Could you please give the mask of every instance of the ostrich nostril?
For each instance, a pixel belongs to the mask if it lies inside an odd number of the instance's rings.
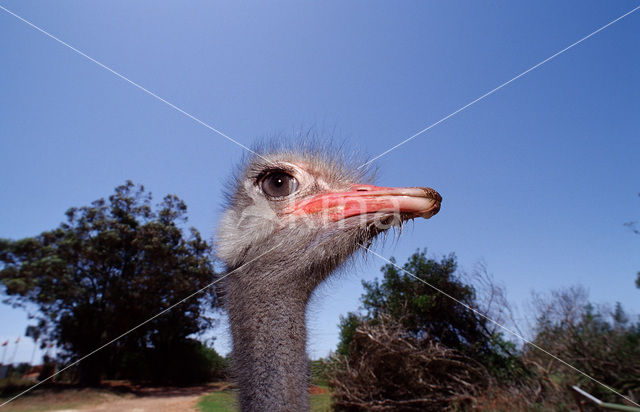
[[[357,186],[355,189],[355,191],[362,192],[366,191],[370,191],[371,189],[370,187],[366,186]]]

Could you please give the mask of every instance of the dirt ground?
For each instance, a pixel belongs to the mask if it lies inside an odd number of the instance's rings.
[[[163,412],[196,411],[196,403],[200,397],[212,391],[209,387],[204,386],[202,387],[180,388],[155,388],[144,394],[138,394],[134,397],[103,402],[98,404],[71,410],[64,410],[67,412],[86,412],[91,411],[114,412],[124,411],[137,412]]]
[[[188,387],[130,388],[130,391],[117,390],[118,385],[112,385],[114,389],[108,387],[97,389],[86,389],[55,391],[45,389],[17,399],[4,407],[3,411],[25,412],[30,411],[85,412],[91,411],[112,412],[128,411],[133,412],[161,412],[196,411],[196,403],[200,397],[214,391],[227,389],[230,385],[220,384],[211,384],[202,386]]]

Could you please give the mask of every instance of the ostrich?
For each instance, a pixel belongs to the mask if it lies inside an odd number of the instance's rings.
[[[224,280],[223,291],[233,339],[232,357],[239,390],[239,402],[242,411],[308,411],[308,389],[305,316],[307,304],[314,289],[363,244],[367,245],[379,234],[410,219],[418,217],[428,218],[439,212],[441,196],[431,188],[389,188],[369,185],[372,174],[358,171],[334,151],[303,149],[296,150],[268,150],[247,159],[233,181],[227,196],[228,203],[218,228],[216,247],[217,255],[233,273]]]

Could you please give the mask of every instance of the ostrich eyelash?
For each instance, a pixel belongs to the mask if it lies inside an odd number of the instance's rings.
[[[288,174],[295,178],[296,177],[293,170],[288,168],[280,167],[273,167],[275,168],[270,168],[262,170],[250,177],[254,182],[257,187],[265,177],[270,174],[279,172]]]

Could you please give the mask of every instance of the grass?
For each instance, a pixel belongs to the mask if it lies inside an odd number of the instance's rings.
[[[231,391],[222,391],[220,392],[215,392],[204,396],[199,399],[197,406],[201,412],[234,412],[238,411],[237,401],[235,392]],[[331,395],[326,387],[321,387],[324,391],[324,393],[310,395],[310,408],[312,412],[324,412],[331,411]]]
[[[204,396],[200,398],[197,404],[198,409],[203,412],[213,412],[238,411],[236,396],[232,391],[223,391],[221,392],[215,392]]]
[[[326,412],[331,411],[331,393],[327,390],[325,393],[312,395],[310,397],[310,404],[312,412]],[[323,388],[327,389],[326,387]]]

